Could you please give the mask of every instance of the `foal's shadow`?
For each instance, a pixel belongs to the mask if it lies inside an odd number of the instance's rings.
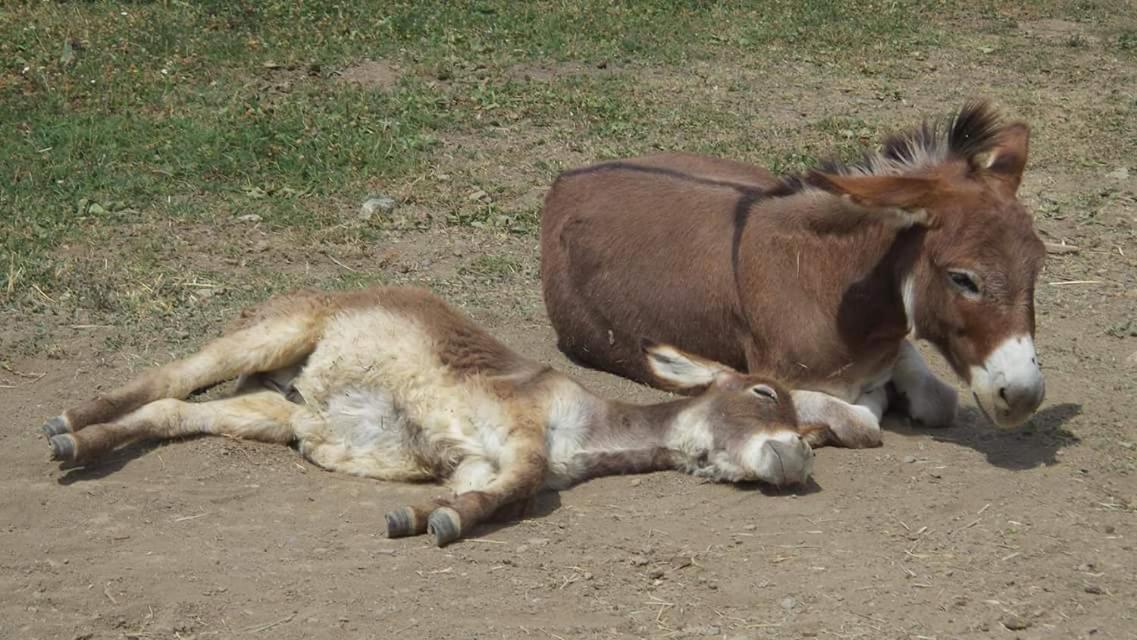
[[[790,496],[806,496],[821,492],[822,488],[812,476],[805,483],[783,486],[776,486],[762,482],[742,482],[732,483],[733,488],[738,491],[749,492],[759,492],[767,497]]]
[[[488,520],[480,524],[468,538],[478,538],[486,536],[503,529],[515,526],[522,520],[530,521],[545,518],[561,507],[560,492],[553,490],[547,490],[539,493],[527,503],[523,504],[508,505],[497,512]],[[731,483],[731,487],[736,491],[749,492],[758,492],[769,497],[798,495],[803,496],[818,493],[823,489],[811,477],[806,483],[792,486],[778,487],[759,482],[745,482]]]
[[[70,485],[75,483],[102,479],[125,468],[129,463],[138,458],[152,453],[161,447],[163,443],[156,441],[147,442],[143,441],[129,444],[115,450],[110,454],[88,463],[60,463],[59,468],[65,473],[56,481],[62,485]],[[179,439],[187,441],[199,437],[195,435]]]
[[[920,434],[931,435],[934,440],[965,446],[984,454],[990,464],[1010,470],[1023,470],[1057,463],[1057,450],[1081,442],[1077,435],[1065,428],[1065,424],[1082,413],[1082,405],[1072,403],[1064,403],[1047,407],[1039,412],[1025,425],[1016,429],[1004,431],[993,426],[974,408],[962,407],[954,425],[944,429],[934,429],[908,425],[905,421],[893,420],[889,426],[891,431],[907,435]]]
[[[488,519],[479,524],[467,538],[479,538],[503,529],[515,526],[522,520],[536,520],[545,518],[561,507],[560,492],[553,490],[544,490],[527,501],[504,506],[496,512]]]

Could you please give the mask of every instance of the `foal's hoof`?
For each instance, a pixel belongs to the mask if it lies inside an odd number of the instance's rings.
[[[74,438],[69,434],[52,435],[49,442],[52,451],[51,456],[52,460],[67,461],[73,461],[76,456],[76,444]]]
[[[421,532],[415,511],[409,507],[403,507],[403,508],[385,513],[385,518],[388,538],[397,538],[415,535]]]
[[[67,420],[64,416],[60,415],[49,419],[41,428],[44,434],[49,438],[54,436],[71,432],[71,428]]]
[[[461,518],[453,508],[443,507],[432,512],[429,517],[427,531],[433,538],[436,545],[442,547],[458,539],[461,534]]]

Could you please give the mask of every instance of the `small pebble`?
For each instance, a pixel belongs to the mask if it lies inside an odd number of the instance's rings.
[[[911,464],[912,463],[916,463],[917,459],[915,456],[908,455],[903,458],[903,462]]]
[[[642,484],[642,480],[638,478],[631,480],[631,485],[634,486],[639,486]]]
[[[1084,586],[1084,591],[1089,594],[1098,595],[1104,594],[1103,590],[1100,586],[1092,584]]]
[[[664,570],[656,568],[649,572],[649,577],[653,579],[658,579],[664,577]]]
[[[1019,616],[1011,614],[1008,614],[1001,619],[1001,624],[1008,629],[1013,631],[1024,630],[1031,626],[1031,622]]]
[[[786,610],[791,610],[795,607],[797,603],[795,599],[791,597],[787,597],[782,599],[780,603],[781,607]]]
[[[365,221],[370,220],[376,213],[389,214],[396,208],[397,203],[395,199],[389,196],[382,195],[370,197],[362,204],[359,217]]]

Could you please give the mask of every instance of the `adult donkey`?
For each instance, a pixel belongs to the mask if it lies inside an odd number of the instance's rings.
[[[638,342],[644,335],[741,370],[771,374],[793,387],[801,421],[830,422],[839,409],[844,424],[830,424],[845,443],[880,444],[879,421],[889,403],[901,399],[911,417],[930,426],[947,426],[955,419],[956,391],[932,374],[909,338],[922,338],[937,346],[995,426],[1009,429],[1027,420],[1044,400],[1044,383],[1034,348],[1034,286],[1046,252],[1017,194],[1028,153],[1029,129],[1024,123],[1004,124],[986,102],[970,102],[948,119],[888,138],[880,151],[851,166],[831,163],[802,176],[779,178],[764,169],[732,161],[689,154],[664,154],[599,164],[562,173],[547,196],[542,220],[542,278],[545,302],[561,351],[579,363],[662,388],[669,386],[647,367]]]

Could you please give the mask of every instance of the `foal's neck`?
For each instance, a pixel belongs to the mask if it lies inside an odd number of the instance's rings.
[[[586,435],[576,459],[577,481],[599,476],[641,473],[682,467],[687,459],[698,454],[690,434],[697,429],[696,398],[682,398],[677,400],[653,404],[639,405],[613,401],[603,401],[603,411],[598,411],[584,428]]]

